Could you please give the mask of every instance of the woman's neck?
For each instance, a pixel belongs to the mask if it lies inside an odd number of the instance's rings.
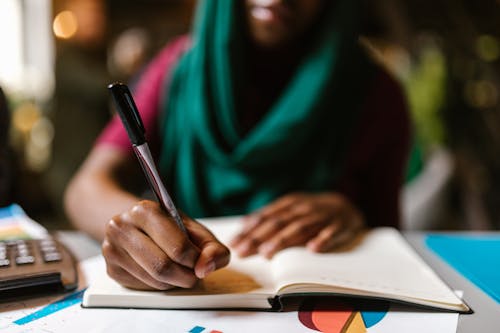
[[[296,68],[303,56],[303,50],[297,45],[288,45],[278,48],[269,49],[253,44],[250,49],[250,53],[248,59],[251,65],[250,67],[257,69],[262,69],[267,71],[285,74],[286,73],[292,71]]]

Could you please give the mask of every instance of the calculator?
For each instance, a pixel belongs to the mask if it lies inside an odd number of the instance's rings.
[[[77,288],[77,275],[76,262],[71,254],[64,245],[59,242],[56,238],[49,235],[41,239],[26,239],[8,240],[0,241],[0,300],[5,300],[22,297],[29,297],[34,295],[68,291]]]

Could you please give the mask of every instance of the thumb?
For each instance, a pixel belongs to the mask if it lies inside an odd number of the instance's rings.
[[[199,278],[204,278],[210,273],[225,266],[229,263],[230,259],[230,253],[226,246],[216,240],[216,241],[207,242],[205,247],[202,248],[202,251],[194,268],[196,276]]]
[[[230,250],[223,244],[204,226],[198,223],[193,223],[189,225],[189,233],[192,242],[197,245],[201,252],[196,263],[194,268],[196,276],[199,278],[204,278],[210,273],[227,265],[230,260]]]

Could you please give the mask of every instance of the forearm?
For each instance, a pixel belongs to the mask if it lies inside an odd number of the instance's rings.
[[[65,208],[68,216],[75,227],[86,232],[96,239],[101,240],[104,238],[104,234],[105,224],[114,216],[130,209],[139,199],[139,198],[124,188],[118,178],[119,170],[123,170],[124,165],[130,160],[130,157],[118,149],[106,146],[98,146],[93,149],[80,169],[70,183],[65,194]],[[131,178],[130,174],[126,177]]]
[[[97,174],[90,175],[86,174],[79,174],[73,179],[68,188],[65,195],[65,205],[67,214],[71,221],[75,227],[86,232],[100,241],[104,238],[104,234],[105,224],[114,216],[129,209],[139,200],[137,197],[121,188],[118,183],[108,177]]]

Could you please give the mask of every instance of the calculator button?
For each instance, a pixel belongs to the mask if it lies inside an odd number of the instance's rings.
[[[20,256],[15,258],[16,262],[17,265],[32,264],[35,262],[35,258],[32,256]]]
[[[18,248],[16,252],[20,254],[20,253],[24,253],[24,255],[27,255],[25,254],[30,252],[30,249],[29,248],[21,247],[23,248]],[[22,254],[21,256],[23,256]]]
[[[37,286],[29,289],[34,294],[41,292],[46,292],[45,286],[54,284],[56,277],[65,290],[74,289],[77,285],[77,273],[74,260],[63,244],[58,243],[55,239],[46,238],[42,239],[14,240],[0,242],[0,302],[2,301],[5,290],[3,282],[8,280],[16,282],[14,288],[7,293],[13,293],[21,295],[25,294],[25,287],[31,286],[32,281],[37,281]]]
[[[43,240],[39,240],[39,243],[41,247],[48,246],[55,246],[55,244],[53,240],[47,239],[41,239]]]
[[[24,257],[32,255],[30,251],[26,249],[23,249],[19,250],[18,248],[17,255],[20,257]]]
[[[54,262],[61,261],[62,259],[62,255],[58,252],[50,252],[52,253],[48,253],[44,254],[44,261],[47,262]]]
[[[41,251],[44,252],[44,253],[57,251],[57,250],[56,246],[52,245],[42,245],[41,247]]]

